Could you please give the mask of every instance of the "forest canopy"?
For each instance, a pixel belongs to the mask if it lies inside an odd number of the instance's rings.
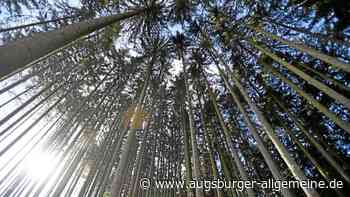
[[[0,196],[80,196],[116,197],[123,196],[169,197],[176,196],[198,197],[213,196],[221,197],[292,196],[324,197],[333,196],[346,197],[350,189],[350,1],[344,0],[114,0],[1,0],[0,5]],[[285,181],[322,181],[327,185],[335,181],[341,182],[341,187],[316,188],[312,187],[266,188],[258,185],[244,188],[201,188],[179,187],[157,188],[154,184],[158,180],[183,181],[188,185],[191,180],[262,181],[266,180]],[[140,185],[145,179],[150,181],[147,190]]]

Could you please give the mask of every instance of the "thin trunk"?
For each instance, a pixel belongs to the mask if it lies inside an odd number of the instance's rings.
[[[296,85],[290,80],[285,77],[274,68],[270,65],[266,63],[262,63],[265,68],[270,71],[276,76],[282,80],[286,83],[292,88],[300,95],[306,100],[314,107],[319,110],[319,111],[325,115],[331,120],[335,122],[336,124],[347,132],[350,133],[350,126],[347,122],[343,120],[338,117],[328,109],[311,96]]]
[[[82,176],[84,172],[85,168],[87,164],[87,162],[82,160],[83,164],[82,163],[79,169],[76,173],[73,180],[72,181],[65,195],[65,197],[71,197],[73,193],[77,187],[77,184],[80,179]]]
[[[135,167],[132,174],[131,178],[130,185],[127,191],[127,196],[133,197],[135,193],[133,192],[136,190],[135,187],[137,185],[139,186],[137,182],[140,173],[141,167],[143,160],[146,143],[146,138],[148,138],[148,136],[149,128],[146,128],[144,135],[142,139],[143,139],[139,148],[139,151],[136,151]]]
[[[239,110],[243,116],[243,118],[249,130],[252,134],[255,140],[256,140],[257,146],[259,150],[263,156],[266,163],[271,171],[273,176],[275,180],[285,180],[285,177],[281,175],[280,170],[278,166],[274,161],[264,142],[261,138],[257,130],[253,125],[241,102],[240,101],[238,96],[235,92],[230,84],[228,83],[227,78],[220,68],[219,71],[221,77],[224,81],[225,85],[228,89],[234,101],[238,107]],[[287,188],[282,188],[282,192],[283,196],[290,197],[294,196],[294,194]]]
[[[13,195],[14,196],[23,196],[23,194],[22,194],[24,190],[25,190],[27,186],[31,184],[31,180],[28,178],[26,178],[25,182],[22,182],[24,183],[20,186],[17,186],[18,189],[17,190]]]
[[[320,164],[299,141],[297,137],[295,135],[287,126],[284,122],[279,116],[275,115],[281,124],[283,129],[285,130],[287,134],[291,139],[294,144],[296,144],[303,153],[311,162],[316,168],[319,172],[326,180],[328,183],[332,181],[330,177],[328,176],[328,172],[324,169],[323,168]],[[344,197],[345,197],[339,189],[335,188],[334,189],[339,196]]]
[[[11,31],[19,29],[21,29],[34,26],[38,25],[42,25],[50,23],[55,23],[60,21],[74,18],[78,17],[78,15],[74,15],[72,16],[68,16],[60,18],[44,21],[36,22],[28,24],[12,27],[0,29],[0,33],[4,32]]]
[[[313,86],[324,92],[326,94],[349,109],[350,109],[350,100],[324,84],[308,75],[296,67],[290,64],[273,53],[268,49],[257,44],[256,42],[250,41],[251,44],[260,51],[262,52],[271,58],[275,61],[284,66],[297,75],[306,81]],[[350,65],[348,65],[348,68],[350,68]]]
[[[94,188],[95,188],[97,183],[101,180],[101,170],[105,168],[103,168],[103,163],[107,158],[106,150],[108,150],[108,147],[107,147],[112,141],[116,132],[114,132],[114,128],[111,128],[106,137],[107,140],[104,140],[101,146],[101,152],[104,154],[100,154],[101,156],[101,158],[97,159],[96,163],[97,169],[96,177],[93,182],[91,187]],[[118,97],[114,97],[112,101],[109,102],[108,106],[107,106],[104,108],[109,110],[103,112],[102,117],[98,118],[100,120],[106,120],[111,111],[114,110],[117,103],[116,101]],[[96,127],[97,129],[96,128],[97,131],[101,129],[101,128],[104,124],[104,121],[99,121]],[[88,196],[96,196],[91,193],[88,193]],[[113,123],[119,119],[116,119],[118,118],[114,119]],[[94,192],[96,190],[91,191],[90,189],[90,192]],[[109,92],[108,90],[107,95]],[[118,126],[118,124],[115,125]],[[99,187],[96,188],[99,189]]]
[[[331,82],[333,85],[339,88],[348,92],[350,92],[350,88],[346,86],[332,78],[328,76],[327,75],[320,72],[311,67],[305,65],[301,63],[297,65],[301,67],[302,67],[302,68],[310,71],[314,73],[319,77],[324,80],[327,81]]]
[[[185,160],[186,178],[186,184],[189,185],[189,184],[192,179],[192,172],[190,156],[189,144],[188,133],[188,124],[187,126],[188,121],[183,117],[187,117],[188,116],[186,111],[185,110],[183,106],[182,109],[182,126],[184,145],[184,154]],[[193,193],[191,189],[192,188],[187,187],[186,186],[187,193],[187,197],[191,197],[195,195]]]
[[[231,73],[233,81],[250,107],[254,112],[262,124],[263,127],[272,142],[282,158],[285,162],[296,179],[300,181],[304,181],[308,180],[304,173],[300,168],[296,162],[289,153],[288,151],[275,133],[271,125],[260,110],[258,108],[251,100],[251,99],[244,89],[239,80]],[[318,197],[319,195],[316,190],[312,188],[302,187],[305,193],[308,197]],[[215,52],[214,54],[210,53],[215,57],[218,58],[220,63],[225,66],[228,70],[229,72],[228,66],[213,48],[212,48]],[[220,68],[217,62],[216,65],[219,70]]]
[[[343,41],[333,37],[323,34],[309,31],[305,29],[296,27],[292,27],[288,25],[284,24],[272,19],[262,19],[262,20],[282,27],[297,32],[309,35],[313,37],[317,38],[322,42],[326,43],[327,42],[332,42],[343,45],[349,47],[350,47],[350,43],[346,41]]]
[[[205,132],[205,138],[208,144],[208,148],[210,163],[213,174],[213,178],[217,180],[219,180],[220,179],[218,170],[216,165],[216,161],[214,157],[213,148],[213,144],[211,139],[210,134],[208,134],[207,128],[204,132]],[[223,197],[224,195],[223,191],[219,188],[216,188],[216,192],[218,197]]]
[[[18,136],[10,143],[3,149],[0,151],[0,155],[2,155],[7,151],[24,136],[38,123],[52,110],[72,91],[73,91],[76,86],[79,84],[77,83],[63,95],[58,98],[56,102],[53,104],[28,127]],[[0,135],[2,135],[3,134],[13,126],[20,120],[29,114],[30,114],[31,111],[35,110],[38,106],[42,105],[45,101],[64,85],[65,84],[62,84],[55,90],[50,93],[45,99],[41,101],[32,108],[25,113],[15,122],[2,131]],[[3,120],[6,120],[7,117],[11,117],[12,115],[11,113],[10,116],[5,117]],[[87,75],[85,75],[82,80],[86,78],[84,77],[87,77]]]
[[[112,151],[112,156],[110,160],[108,160],[107,165],[108,163],[107,170],[103,173],[102,178],[102,186],[100,194],[100,197],[101,197],[106,190],[107,184],[108,184],[108,180],[110,177],[111,171],[113,167],[115,162],[116,162],[117,156],[119,156],[120,149],[122,144],[122,141],[127,133],[127,129],[121,129],[123,124],[120,121],[119,125],[118,130],[122,130],[121,131],[117,138],[114,139],[114,143]]]
[[[132,178],[132,173],[134,170],[136,166],[135,165],[135,159],[138,147],[138,143],[139,142],[135,141],[132,143],[136,145],[132,146],[130,152],[128,152],[127,161],[127,167],[125,171],[121,176],[125,178],[121,180],[121,189],[118,195],[119,196],[124,196],[128,194],[128,192]]]
[[[299,167],[295,161],[291,156],[287,150],[275,134],[270,124],[263,115],[261,111],[259,110],[258,109],[256,105],[252,103],[249,97],[246,93],[241,85],[237,83],[238,81],[239,80],[235,80],[236,84],[240,90],[245,99],[253,110],[262,124],[265,130],[273,143],[283,159],[286,163],[294,176],[298,180],[303,181],[307,180],[307,178],[303,172]],[[310,188],[303,187],[303,189],[306,194],[311,197],[316,197],[320,195],[314,190],[315,189]]]
[[[62,101],[63,97],[62,97],[51,106],[41,115],[40,115],[38,119],[37,119],[31,124],[19,135],[10,143],[5,146],[0,152],[0,156],[2,156],[4,154],[15,144],[22,138],[38,123],[45,117],[48,115],[51,110],[53,110],[56,105]]]
[[[278,41],[289,46],[289,47],[297,49],[303,52],[308,54],[313,57],[321,60],[327,63],[328,63],[335,68],[338,68],[350,73],[350,64],[344,62],[339,60],[336,58],[322,53],[314,49],[307,46],[290,41],[284,39],[269,32],[267,32],[260,28],[254,28],[256,32],[261,33],[270,38]]]
[[[318,140],[314,138],[298,120],[297,117],[296,117],[288,111],[286,107],[273,95],[272,94],[272,98],[281,109],[288,114],[288,116],[292,119],[295,124],[307,138],[311,143],[321,154],[328,162],[348,183],[350,179],[350,177],[349,176],[336,160],[334,160],[330,154],[324,148],[319,142],[318,144]]]
[[[1,108],[5,106],[13,101],[17,99],[20,100],[21,100],[20,97],[25,94],[29,92],[29,91],[34,89],[39,86],[36,85],[34,85],[26,89],[12,98],[1,104],[0,107]]]
[[[201,178],[201,174],[200,170],[201,168],[199,158],[198,148],[196,136],[196,131],[194,123],[194,118],[192,106],[192,100],[191,95],[189,89],[189,83],[186,75],[185,80],[185,86],[187,98],[188,106],[189,129],[190,133],[191,146],[192,150],[192,154],[194,162],[194,170],[193,179],[194,177],[195,181],[199,181]],[[202,188],[195,188],[196,193],[196,197],[203,197],[204,195]]]
[[[10,176],[10,174],[14,172],[17,167],[18,167],[20,163],[26,159],[32,150],[33,150],[38,146],[42,139],[44,139],[48,135],[61,119],[63,116],[63,114],[61,114],[49,127],[44,133],[40,135],[40,136],[32,145],[28,147],[29,144],[34,141],[35,137],[37,137],[38,136],[34,135],[27,141],[28,142],[19,148],[19,150],[14,153],[12,157],[10,157],[6,163],[1,166],[2,168],[3,169],[4,169],[13,161],[17,158],[18,160],[4,177],[5,178],[0,180],[0,185],[3,183],[6,178]],[[22,154],[23,156],[19,158],[18,157],[23,149],[24,151],[25,149],[25,154]],[[44,129],[47,125],[46,125],[39,129],[40,131]]]
[[[9,120],[14,116],[20,111],[24,108],[30,104],[36,99],[40,97],[44,92],[51,89],[55,84],[59,82],[59,80],[55,80],[45,87],[40,91],[36,94],[23,103],[23,104],[12,111],[3,118],[0,121],[0,126]],[[9,126],[7,128],[0,132],[0,136],[4,134],[7,130],[14,126],[19,121],[29,114],[30,112],[34,110],[49,99],[49,98],[59,90],[64,87],[64,85],[68,84],[68,81],[65,81],[65,82],[61,84],[52,91],[42,100],[25,113]],[[71,71],[76,69],[72,68],[67,70],[66,74],[67,74]],[[82,80],[89,75],[85,75],[83,79],[80,80]],[[70,91],[74,90],[73,89],[69,90]]]
[[[228,129],[225,124],[224,120],[221,113],[220,112],[219,108],[213,93],[210,87],[209,88],[209,84],[207,84],[208,92],[209,92],[209,96],[215,110],[216,116],[220,124],[220,125],[224,132],[225,138],[232,155],[237,168],[242,179],[242,180],[246,181],[250,180],[249,179],[248,175],[239,157],[238,153],[239,151],[238,150],[232,142],[230,133]],[[256,195],[253,189],[251,188],[245,188],[249,197],[253,197],[256,196]]]
[[[57,183],[57,187],[53,192],[52,196],[55,197],[59,197],[65,188],[67,184],[72,177],[71,177],[74,172],[77,168],[79,164],[82,160],[87,151],[87,147],[83,147],[81,151],[80,149],[77,154],[76,154],[74,158],[72,158],[72,162],[67,162],[67,166],[66,164],[67,170],[60,175],[62,177],[60,181],[58,182]],[[89,142],[88,141],[87,146],[89,146]],[[91,144],[91,139],[90,142]],[[50,193],[52,193],[51,191]]]
[[[223,174],[226,180],[230,181],[237,180],[239,179],[235,178],[231,175],[232,171],[229,170],[228,164],[226,160],[225,154],[223,153],[221,149],[220,150],[219,148],[218,153],[220,164],[222,167]],[[228,191],[230,197],[240,197],[241,195],[242,194],[238,192],[237,188],[229,188]]]
[[[90,188],[93,188],[91,189],[90,190],[88,194],[87,192],[87,196],[97,196],[92,193],[95,192],[99,188],[96,188],[96,184],[100,181],[100,173],[103,168],[102,164],[103,164],[104,159],[105,155],[104,154],[100,154],[101,156],[101,158],[97,158],[96,161],[97,171],[95,174],[95,179],[94,179]],[[105,120],[108,118],[109,112],[110,112],[114,109],[115,105],[115,102],[117,98],[116,96],[112,101],[113,102],[109,102],[108,106],[104,107],[105,109],[109,109],[108,110],[103,112],[102,117],[96,118],[99,120]],[[97,128],[94,130],[99,131],[104,124],[103,123],[105,122],[101,121],[98,121],[97,125],[95,127]],[[104,143],[102,145],[102,153],[107,148],[106,146],[107,144],[105,140]],[[112,134],[113,133],[115,134],[115,132],[110,132],[109,132],[107,136]],[[114,139],[112,138],[106,138],[109,139]]]
[[[84,183],[79,192],[79,197],[84,197],[86,193],[89,188],[90,185],[93,180],[95,173],[96,175],[97,168],[94,164],[92,167],[91,165],[88,173],[88,174]]]
[[[103,147],[101,151],[102,155],[98,165],[99,166],[99,170],[98,175],[99,183],[97,187],[96,194],[95,196],[99,196],[103,187],[103,182],[107,173],[108,171],[109,173],[109,166],[111,162],[116,145],[116,137],[118,129],[121,123],[119,116],[117,113],[108,133],[105,137],[102,147]]]
[[[9,120],[20,111],[24,108],[30,104],[36,99],[40,97],[43,93],[53,87],[54,83],[50,83],[49,85],[27,100],[23,104],[12,111],[3,118],[0,121],[0,126],[1,126]],[[39,105],[37,104],[25,113],[29,113],[28,114],[33,110],[39,106],[43,103],[48,100],[48,98],[58,91],[59,89],[63,87],[63,85],[62,83],[59,87],[54,89],[54,91],[52,91],[42,100],[41,101]],[[16,122],[14,122],[12,126],[14,126],[17,121],[20,121],[20,119],[25,117],[25,115],[22,115],[21,118],[17,119]],[[9,128],[0,132],[0,136],[4,134]]]
[[[211,135],[208,130],[206,123],[207,123],[205,117],[204,118],[203,104],[201,100],[202,99],[204,94],[202,92],[202,97],[200,97],[198,96],[198,102],[200,105],[200,115],[201,123],[203,127],[204,133],[204,140],[207,141],[208,147],[209,156],[211,169],[212,169],[214,179],[218,180],[220,177],[219,178],[219,173],[217,168],[216,163],[214,156],[213,147],[213,142],[210,136]],[[224,197],[224,193],[223,192],[220,188],[216,188],[216,192],[218,197]],[[200,94],[196,94],[198,95]]]
[[[131,194],[129,196],[133,197],[137,197],[137,191],[139,187],[140,173],[141,175],[142,167],[143,162],[144,164],[144,160],[146,149],[145,138],[140,148],[140,151],[143,151],[139,153],[141,154],[136,160],[137,166],[136,170],[137,169],[136,173],[135,178],[133,181],[133,184],[129,193]]]
[[[112,184],[111,196],[114,197],[118,197],[121,191],[122,187],[122,181],[127,177],[124,177],[125,171],[127,169],[128,157],[130,151],[132,147],[137,140],[136,137],[136,129],[138,128],[130,128],[127,133],[127,138],[125,143],[122,148],[122,153],[119,160],[116,175],[115,173],[114,178]],[[137,114],[137,110],[142,110],[142,104],[144,100],[146,93],[147,88],[149,84],[150,77],[151,71],[151,66],[150,66],[147,72],[146,80],[144,84],[141,92],[132,115],[131,119],[131,124],[133,124],[132,121],[136,119]]]
[[[107,93],[100,101],[96,107],[95,107],[91,113],[87,114],[83,114],[84,116],[88,116],[88,118],[84,119],[83,124],[79,130],[78,128],[79,124],[73,129],[73,133],[70,133],[68,138],[67,136],[64,141],[61,143],[59,147],[56,147],[60,150],[64,150],[63,153],[57,155],[58,159],[58,161],[66,157],[73,148],[76,143],[89,124],[93,125],[93,129],[98,124],[98,120],[97,119],[93,120],[94,114],[97,113],[97,117],[99,117],[100,111],[97,110],[101,109],[101,107],[105,100],[107,96]],[[45,186],[45,182],[43,181],[37,189],[35,193],[35,195],[39,195],[41,193]],[[45,178],[48,179],[52,176],[54,176],[55,171],[53,171]],[[55,164],[58,168],[59,164],[59,163]],[[75,137],[72,139],[73,135]],[[65,145],[67,147],[64,149]],[[56,179],[58,178],[57,176]]]
[[[2,143],[7,140],[12,138],[7,138],[17,132],[20,127],[28,121],[32,119],[32,116],[38,113],[42,110],[42,108],[38,108],[34,110],[29,113],[27,117],[24,118],[17,122],[16,121],[17,125],[18,126],[16,126],[7,132],[6,133],[6,134],[1,136],[0,139],[1,137],[0,143]]]

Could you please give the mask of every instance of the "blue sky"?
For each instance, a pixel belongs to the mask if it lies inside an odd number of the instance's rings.
[[[79,0],[67,0],[70,5],[76,7],[80,7],[81,5]],[[50,0],[48,1],[54,2],[54,0]]]

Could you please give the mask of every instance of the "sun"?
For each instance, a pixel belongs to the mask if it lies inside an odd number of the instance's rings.
[[[25,163],[25,167],[26,171],[31,178],[34,179],[39,180],[43,179],[49,175],[52,171],[54,167],[54,159],[53,155],[49,154],[46,152],[40,151],[36,151],[31,154],[28,158]]]

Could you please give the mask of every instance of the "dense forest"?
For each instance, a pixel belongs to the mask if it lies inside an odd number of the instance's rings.
[[[280,196],[289,197],[306,196],[310,197],[349,196],[350,190],[350,0],[110,0],[0,0],[0,197],[7,197],[84,197],[88,196],[105,197],[171,197],[175,196],[198,197],[247,197]],[[300,187],[268,188],[260,186],[237,188],[172,187],[166,188],[154,187],[157,180],[183,180],[188,185],[192,180],[261,181],[267,180],[296,181],[323,181],[328,184],[335,180],[342,182],[341,187],[331,188]],[[144,188],[139,185],[146,177],[150,182],[150,188]]]

